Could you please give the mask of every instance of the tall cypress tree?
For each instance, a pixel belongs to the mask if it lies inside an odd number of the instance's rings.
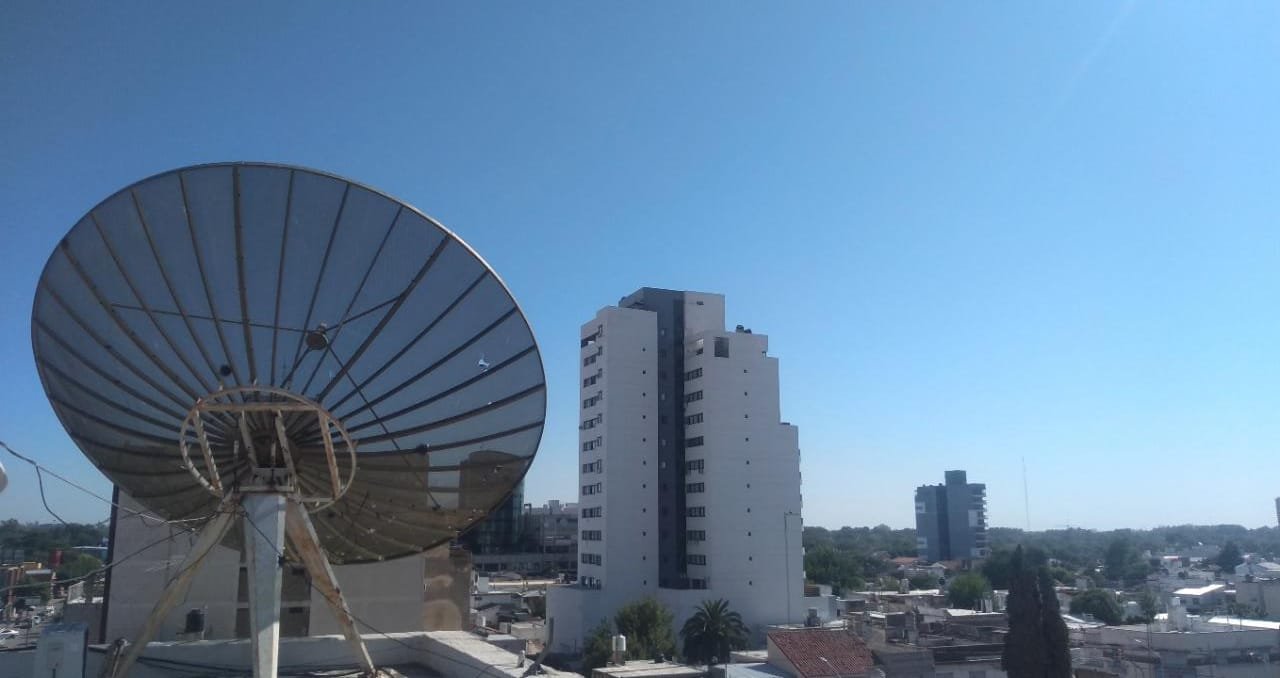
[[[1036,576],[1024,559],[1023,549],[1020,545],[1016,550],[1010,563],[1010,577],[1007,610],[1009,628],[1002,654],[1002,667],[1010,678],[1042,678],[1048,674],[1046,670],[1048,653],[1045,635],[1043,631],[1041,596]]]
[[[1068,630],[1062,617],[1052,579],[1047,568],[1040,565],[1037,575],[1040,603],[1040,627],[1046,654],[1044,664],[1045,669],[1043,675],[1047,678],[1072,678],[1072,668],[1069,650],[1069,637]]]

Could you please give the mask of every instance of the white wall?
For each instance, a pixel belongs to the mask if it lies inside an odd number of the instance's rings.
[[[465,618],[465,608],[460,612],[441,608],[467,607],[470,583],[469,563],[453,563],[446,545],[425,553],[384,562],[334,567],[336,576],[353,614],[379,631],[392,632],[457,629]],[[165,524],[120,512],[115,532],[115,557],[122,558],[151,542],[174,536],[113,567],[105,640],[137,637],[159,596],[178,571],[196,537]],[[175,640],[184,625],[186,613],[193,608],[206,609],[206,639],[230,639],[236,636],[236,611],[247,603],[238,602],[241,552],[225,544],[216,547],[195,574],[189,592],[168,616],[154,641]],[[339,633],[336,620],[317,590],[309,593],[309,635]],[[121,505],[136,511],[144,510],[138,503],[121,492]],[[435,563],[428,572],[427,562]]]
[[[686,460],[703,459],[704,472],[686,475],[688,482],[705,484],[705,492],[686,495],[688,506],[705,505],[706,518],[688,518],[688,529],[705,530],[707,541],[689,543],[689,552],[707,555],[707,566],[689,565],[690,577],[707,576],[711,589],[701,593],[703,598],[726,598],[751,626],[800,621],[804,618],[802,533],[798,428],[780,423],[778,360],[767,356],[767,336],[715,330],[690,337],[685,370],[703,369],[702,376],[686,382],[686,391],[703,390],[704,398],[689,405],[685,414],[703,413],[703,422],[686,426],[686,438],[703,437],[704,445],[686,449]],[[713,348],[716,335],[729,339],[729,358],[715,358]],[[692,348],[703,338],[702,355]]]
[[[659,396],[657,384],[656,313],[611,307],[601,310],[594,320],[582,326],[582,337],[605,329],[598,342],[582,349],[581,358],[604,348],[596,363],[581,368],[582,380],[601,372],[601,381],[580,389],[582,401],[601,391],[605,399],[591,408],[579,408],[582,422],[603,414],[602,424],[580,431],[579,450],[580,465],[603,461],[603,473],[580,473],[579,509],[603,507],[602,518],[579,518],[579,576],[601,579],[611,598],[626,600],[657,584],[657,455],[658,437],[657,404]],[[580,562],[583,553],[602,554],[604,563],[599,566]],[[603,494],[584,494],[581,487],[602,483]],[[583,452],[581,445],[600,437],[604,446]],[[584,540],[583,532],[602,531],[603,541]]]
[[[108,607],[105,639],[109,642],[120,637],[133,638],[140,632],[159,596],[179,570],[183,559],[194,544],[195,536],[167,524],[119,511],[114,536],[113,557],[121,559],[151,543],[171,537],[133,556],[111,570],[110,597],[105,603]],[[208,638],[234,638],[235,630],[240,552],[230,547],[221,544],[214,548],[198,571],[184,600],[168,614],[155,639],[159,641],[174,640],[184,627],[186,613],[193,608],[204,608],[206,612],[206,633]],[[119,504],[132,511],[145,511],[140,504],[122,492]]]

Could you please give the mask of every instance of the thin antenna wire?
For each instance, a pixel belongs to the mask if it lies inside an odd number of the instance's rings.
[[[132,515],[161,524],[176,525],[189,532],[194,531],[182,524],[201,522],[211,518],[216,512],[201,517],[172,520],[167,520],[161,517],[131,509],[98,494],[80,484],[74,482],[43,465],[33,459],[18,452],[4,442],[0,440],[0,448],[32,466],[36,472],[42,501],[47,511],[64,526],[68,523],[52,510],[45,499],[42,473],[45,473],[82,492]],[[106,522],[109,518],[97,524]]]
[[[1027,531],[1031,530],[1029,512],[1029,496],[1027,476],[1025,459],[1025,455],[1021,456],[1022,472],[1022,477],[1024,489],[1024,511]]]

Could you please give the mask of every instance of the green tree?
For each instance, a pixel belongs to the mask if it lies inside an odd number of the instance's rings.
[[[656,657],[673,655],[676,648],[672,613],[654,598],[648,597],[626,605],[619,609],[614,620],[617,632],[627,638],[627,659],[651,659]]]
[[[64,561],[56,572],[58,581],[63,581],[84,576],[102,567],[102,561],[91,555],[69,552],[64,555]]]
[[[1007,600],[1007,614],[1009,625],[1002,654],[1002,667],[1010,678],[1042,678],[1044,659],[1047,655],[1047,643],[1040,631],[1040,619],[1041,615],[1038,584],[1032,571],[1025,563],[1023,549],[1020,545],[1011,555],[1008,567],[1009,594]]]
[[[582,670],[588,675],[596,668],[605,667],[608,663],[612,655],[612,627],[608,619],[602,619],[598,625],[590,632],[584,642],[583,663]]]
[[[1144,618],[1140,621],[1147,624],[1155,619],[1157,612],[1157,602],[1155,596],[1149,590],[1144,592],[1138,597],[1138,602]]]
[[[1095,588],[1080,593],[1073,597],[1070,604],[1070,613],[1075,614],[1088,614],[1108,625],[1116,625],[1122,622],[1123,610],[1115,596],[1111,591],[1100,588]]]
[[[1143,559],[1131,541],[1124,535],[1111,541],[1108,546],[1105,557],[1105,571],[1108,579],[1122,582],[1127,585],[1133,585],[1141,582],[1153,569],[1149,563]]]
[[[1222,571],[1233,571],[1235,567],[1243,563],[1244,560],[1239,547],[1233,542],[1228,541],[1222,548],[1214,561]]]
[[[965,572],[953,578],[947,590],[948,601],[952,608],[975,609],[981,601],[991,590],[990,582],[984,577],[976,572]]]
[[[1035,567],[1026,561],[1023,549],[1019,545],[1010,558],[1010,583],[1007,610],[1009,628],[1002,654],[1002,667],[1010,678],[1070,678],[1071,672],[1067,630],[1062,619],[1051,579],[1045,566]]]
[[[994,588],[1005,589],[1009,588],[1011,577],[1013,572],[1012,565],[1013,550],[1006,547],[1001,547],[992,551],[982,564],[981,573],[990,583]],[[1024,562],[1030,566],[1037,566],[1047,562],[1047,556],[1043,550],[1036,548],[1025,548],[1023,554]]]
[[[921,575],[908,578],[910,590],[922,590],[935,589],[939,586],[937,578],[927,575]]]
[[[683,625],[680,634],[682,639],[685,658],[689,663],[704,663],[710,665],[717,663],[728,663],[730,651],[747,647],[748,631],[739,613],[730,609],[726,600],[720,599],[714,601],[704,600],[695,612]]]
[[[1040,628],[1043,635],[1046,654],[1044,678],[1072,678],[1073,673],[1069,647],[1069,633],[1061,614],[1060,606],[1048,568],[1042,565],[1037,570],[1037,586],[1040,597]]]
[[[1105,568],[1106,576],[1112,580],[1121,580],[1130,562],[1138,557],[1136,551],[1131,542],[1124,538],[1118,538],[1111,541],[1107,548],[1105,558]]]
[[[836,593],[857,590],[863,587],[862,568],[856,555],[850,552],[838,550],[830,544],[821,543],[806,550],[804,558],[805,575],[815,583],[831,585]]]

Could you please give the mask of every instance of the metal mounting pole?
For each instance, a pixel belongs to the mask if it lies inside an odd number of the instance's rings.
[[[253,659],[253,674],[255,678],[275,678],[278,669],[280,626],[280,606],[282,586],[282,569],[286,496],[277,492],[249,492],[244,493],[242,500],[247,524],[245,531],[245,554],[248,567],[248,592]]]

